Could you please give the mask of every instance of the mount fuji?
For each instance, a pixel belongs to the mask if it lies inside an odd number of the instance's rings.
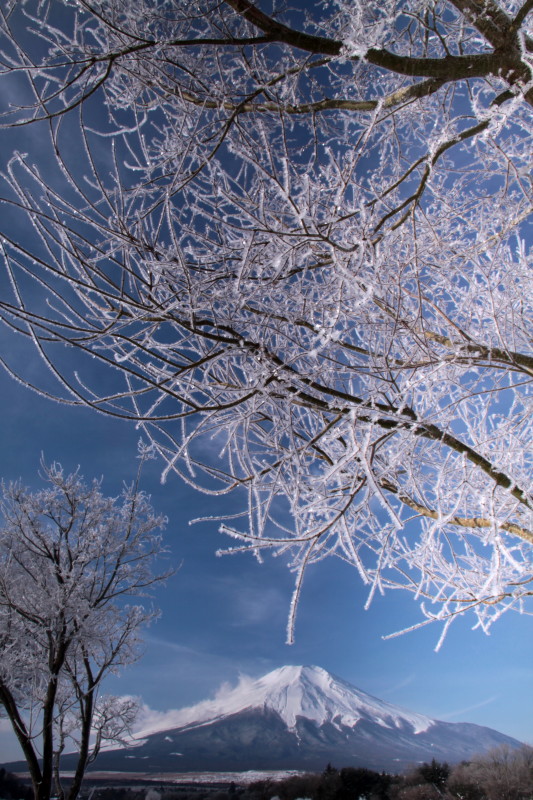
[[[92,768],[99,771],[154,772],[178,773],[199,771],[298,770],[320,771],[330,762],[337,766],[363,766],[378,770],[400,771],[416,762],[432,760],[457,762],[502,744],[517,748],[522,743],[492,729],[466,723],[445,723],[398,707],[371,696],[316,666],[283,666],[256,680],[242,678],[235,689],[223,688],[214,699],[162,715],[162,722],[137,734],[135,747],[102,751]],[[68,755],[63,758],[63,769],[71,768]]]

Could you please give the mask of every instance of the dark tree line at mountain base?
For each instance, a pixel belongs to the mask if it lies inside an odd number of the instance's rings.
[[[321,775],[294,776],[278,783],[262,782],[250,785],[243,796],[247,800],[270,800],[275,795],[281,800],[296,800],[303,797],[312,800],[415,800],[531,800],[533,796],[533,747],[524,747],[518,750],[502,747],[453,767],[435,760],[415,767],[404,775],[392,775],[363,768],[346,767],[339,770],[329,765]],[[222,796],[216,800],[232,800]]]
[[[525,746],[517,751],[504,747],[497,748],[484,755],[454,766],[434,760],[414,767],[403,775],[393,775],[360,767],[347,767],[337,769],[329,764],[321,774],[309,774],[295,775],[280,781],[260,780],[245,786],[231,785],[226,789],[210,785],[199,785],[195,787],[168,787],[133,789],[110,787],[93,792],[93,800],[353,800],[531,800],[533,796],[533,748]]]
[[[31,800],[33,793],[29,786],[23,784],[16,776],[11,773],[7,772],[4,768],[0,768],[0,797],[4,800]]]

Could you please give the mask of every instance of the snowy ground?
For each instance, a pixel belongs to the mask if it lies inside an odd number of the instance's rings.
[[[266,780],[279,781],[291,776],[303,774],[301,771],[295,770],[263,771],[251,770],[243,772],[206,772],[170,773],[87,772],[86,778],[92,780],[102,780],[149,781],[160,783],[229,783],[233,782],[240,785],[247,785],[256,781]],[[70,774],[64,772],[64,777],[68,778]]]

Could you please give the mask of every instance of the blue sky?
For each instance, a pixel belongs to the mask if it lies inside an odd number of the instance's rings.
[[[155,509],[169,517],[165,535],[173,563],[181,567],[154,599],[162,610],[161,620],[146,632],[145,657],[120,676],[111,678],[103,689],[113,693],[138,695],[148,707],[160,711],[192,704],[212,695],[223,682],[236,683],[240,673],[258,676],[284,664],[318,664],[370,694],[428,716],[452,722],[467,721],[489,726],[533,745],[533,643],[531,617],[508,614],[495,625],[490,636],[470,629],[474,619],[459,620],[453,625],[439,653],[433,652],[442,630],[434,625],[388,641],[382,638],[421,619],[415,602],[406,592],[377,596],[368,612],[363,609],[367,593],[354,570],[336,559],[313,566],[307,574],[297,620],[295,645],[286,646],[286,623],[294,578],[281,560],[267,556],[260,566],[250,555],[215,557],[216,549],[233,544],[219,534],[217,521],[189,526],[190,519],[220,513],[222,500],[197,494],[171,475],[164,486],[159,480],[163,464],[153,461],[144,466],[142,486],[151,496]],[[7,481],[19,478],[37,489],[40,456],[61,462],[68,471],[79,466],[87,479],[104,476],[104,491],[113,496],[136,475],[138,433],[133,425],[88,410],[68,407],[42,399],[0,371],[0,477]],[[0,326],[0,354],[8,353],[13,364],[23,360],[25,374],[41,381],[42,366],[34,350],[22,346]],[[6,152],[16,147],[34,152],[40,148],[38,126],[1,135]],[[5,721],[0,719],[0,762],[19,757],[18,749]],[[0,291],[5,290],[5,272],[0,272]],[[238,504],[238,496],[224,502]]]
[[[267,557],[261,566],[249,555],[217,557],[214,551],[230,543],[217,530],[217,522],[188,525],[191,518],[218,513],[221,501],[199,495],[171,476],[165,486],[160,483],[161,464],[153,461],[145,465],[142,483],[157,510],[169,517],[165,537],[178,571],[158,593],[155,601],[162,609],[162,618],[146,632],[144,657],[120,676],[111,678],[103,689],[113,693],[139,695],[147,706],[158,711],[189,705],[213,694],[223,682],[235,683],[240,673],[257,676],[284,664],[317,664],[374,695],[417,712],[450,722],[467,721],[489,726],[533,744],[533,649],[530,617],[507,613],[494,627],[490,637],[471,629],[471,620],[459,620],[452,626],[440,653],[433,652],[441,630],[435,625],[387,641],[381,638],[418,620],[416,602],[402,591],[376,598],[368,612],[363,609],[366,593],[354,569],[334,559],[313,567],[307,576],[296,626],[296,644],[285,645],[285,630],[293,578],[280,559]],[[38,487],[39,456],[60,461],[68,471],[79,466],[87,479],[104,475],[104,490],[112,496],[136,474],[138,433],[133,425],[83,409],[69,408],[38,397],[2,373],[0,377],[0,476],[7,481],[21,477],[27,485]],[[4,720],[0,722],[0,761],[18,757],[18,750]],[[41,368],[31,350],[21,349],[21,357],[36,361],[25,365],[37,374]],[[0,327],[0,349],[6,347],[6,331]]]

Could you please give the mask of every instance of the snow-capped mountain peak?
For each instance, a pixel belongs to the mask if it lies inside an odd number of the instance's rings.
[[[201,726],[250,709],[265,709],[277,713],[291,731],[295,729],[299,718],[310,720],[319,726],[329,722],[338,729],[343,726],[352,728],[361,720],[369,720],[385,728],[401,728],[407,724],[416,733],[427,730],[434,722],[428,717],[402,709],[366,694],[317,666],[283,666],[257,679],[242,676],[236,688],[223,686],[213,700],[206,700],[196,705],[166,714],[158,724],[142,731],[139,736],[143,737],[164,729],[194,727]]]
[[[310,719],[320,725],[329,722],[338,727],[342,725],[352,727],[361,719],[367,718],[385,727],[398,727],[407,722],[418,732],[426,729],[434,722],[429,718],[403,710],[367,694],[331,674],[324,669],[316,666],[287,666],[273,671],[257,681],[259,685],[264,684],[266,689],[265,705],[278,713],[290,729],[294,728],[298,717]]]
[[[520,747],[519,742],[495,730],[467,723],[441,722],[397,707],[369,695],[318,667],[284,666],[256,679],[242,677],[236,687],[223,686],[214,698],[177,711],[157,712],[146,709],[146,723],[131,747],[101,751],[96,769],[105,771],[149,774],[202,772],[209,771],[228,772],[256,770],[322,770],[328,762],[341,766],[363,766],[371,769],[399,771],[414,763],[434,759],[454,763],[499,746]],[[63,769],[71,769],[74,762],[68,754],[62,761]],[[11,771],[23,769],[21,764],[11,764]]]

